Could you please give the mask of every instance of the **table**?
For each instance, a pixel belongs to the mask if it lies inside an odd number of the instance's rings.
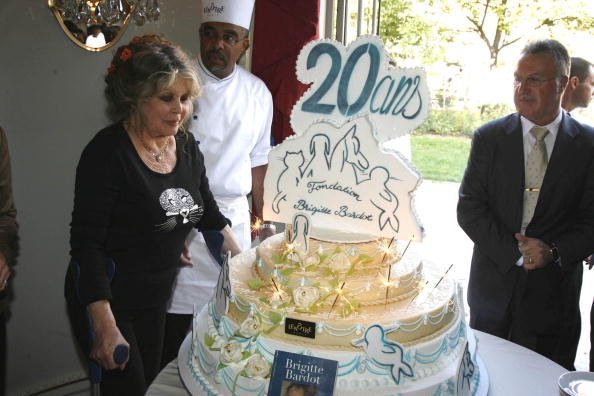
[[[478,352],[480,357],[485,364],[489,378],[489,396],[506,396],[525,395],[554,396],[559,395],[557,383],[559,376],[568,370],[552,361],[530,350],[500,338],[473,329],[478,341]],[[159,374],[146,393],[147,396],[185,396],[189,395],[182,382],[178,372],[177,359],[173,359]]]
[[[535,395],[544,396],[559,396],[559,389],[557,383],[558,377],[567,371],[564,367],[533,351],[498,337],[482,332],[473,330],[478,340],[478,354],[485,364],[490,382],[488,396],[495,396]]]

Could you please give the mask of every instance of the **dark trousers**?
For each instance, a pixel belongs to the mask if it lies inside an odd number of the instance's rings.
[[[539,283],[528,284],[525,274],[519,278],[513,295],[503,318],[493,318],[478,309],[470,309],[470,327],[508,340],[532,350],[552,360],[570,371],[575,371],[574,363],[580,336],[581,324],[579,309],[579,296],[582,278],[581,271],[568,278],[564,285],[570,284],[572,292],[548,300],[549,306],[541,302],[546,301],[548,290]],[[538,270],[542,272],[533,272],[528,276],[554,276]],[[546,310],[551,306],[555,308],[554,312]]]
[[[163,342],[166,308],[158,308],[131,310],[113,310],[117,325],[123,336],[130,345],[130,351],[129,360],[124,370],[102,370],[101,392],[103,396],[144,395],[148,387],[160,371],[161,354]],[[91,346],[89,338],[87,316],[83,307],[68,304],[68,311],[74,335],[85,356],[89,356]]]
[[[492,322],[488,318],[484,318],[471,310],[470,318],[470,327],[477,330],[485,332],[510,341],[534,351],[554,361],[568,370],[573,372],[575,369],[574,364],[577,347],[577,343],[571,340],[579,340],[579,324],[571,326],[567,326],[567,332],[557,335],[541,335],[527,334],[514,322]]]
[[[165,367],[170,362],[178,356],[178,352],[184,339],[191,329],[192,318],[192,314],[175,314],[167,313],[166,318],[165,333],[162,357],[161,368]]]

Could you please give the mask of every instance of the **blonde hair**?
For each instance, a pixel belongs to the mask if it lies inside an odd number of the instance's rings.
[[[153,34],[134,37],[130,43],[119,47],[115,53],[105,79],[106,84],[105,93],[107,101],[107,113],[113,121],[117,121],[128,118],[136,111],[138,104],[148,99],[173,85],[179,78],[188,83],[190,101],[196,98],[201,94],[201,87],[195,64],[179,46],[159,35]],[[187,118],[192,113],[188,111]]]

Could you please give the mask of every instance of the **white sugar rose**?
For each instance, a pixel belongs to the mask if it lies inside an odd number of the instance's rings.
[[[248,338],[257,335],[261,329],[261,325],[260,321],[257,316],[249,315],[243,322],[240,327],[239,331],[241,335]]]
[[[268,376],[270,371],[270,364],[259,354],[253,354],[247,361],[245,367],[245,376],[252,378],[264,378]]]
[[[294,289],[293,294],[293,298],[296,305],[301,308],[308,308],[320,298],[320,292],[317,287],[307,286],[301,286]]]
[[[235,363],[239,362],[242,358],[242,347],[240,343],[236,340],[232,340],[225,343],[221,346],[220,357],[220,362],[224,364],[228,364]]]
[[[329,260],[329,264],[328,265],[331,271],[341,273],[345,273],[351,268],[351,264],[349,259],[347,255],[343,252],[335,253]]]

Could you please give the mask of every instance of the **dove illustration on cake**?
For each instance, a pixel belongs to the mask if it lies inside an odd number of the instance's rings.
[[[414,373],[412,368],[404,359],[402,347],[397,343],[386,338],[384,328],[378,324],[368,327],[363,338],[353,341],[353,345],[358,346],[363,346],[368,358],[373,362],[378,365],[388,369],[392,378],[396,384],[400,384],[401,376],[413,377]]]

